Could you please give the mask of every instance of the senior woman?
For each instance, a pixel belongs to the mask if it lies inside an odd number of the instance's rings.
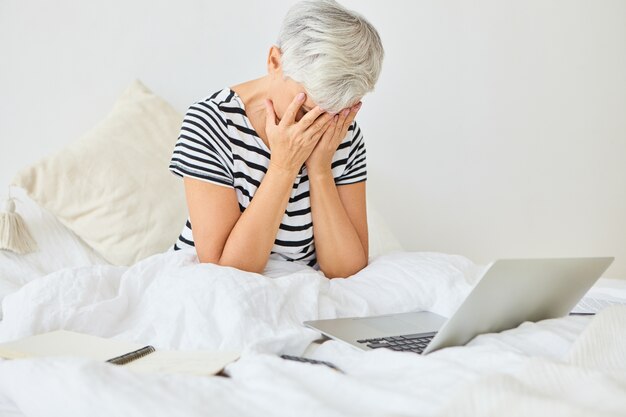
[[[378,33],[368,21],[331,0],[298,2],[290,9],[283,22],[277,45],[270,48],[265,76],[222,89],[189,106],[168,168],[175,174],[183,177],[189,217],[173,249],[195,248],[199,261],[234,267],[261,274],[270,258],[302,263],[321,271],[327,278],[350,277],[368,264],[368,238],[365,191],[366,171],[366,151],[361,130],[354,119],[361,106],[361,98],[374,88],[382,66],[383,48]]]

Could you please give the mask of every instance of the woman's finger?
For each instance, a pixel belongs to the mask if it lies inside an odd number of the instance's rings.
[[[339,117],[340,116],[337,115],[333,116],[332,120],[329,124],[329,126],[324,134],[324,139],[329,138],[326,140],[333,141],[335,138],[336,134],[338,131],[338,121]]]
[[[342,135],[342,139],[344,135],[345,137],[344,131],[348,132],[347,131],[347,121],[350,114],[351,109],[350,108],[346,108],[341,111],[338,115],[339,115],[338,124],[338,130]]]
[[[318,106],[312,109],[303,116],[298,123],[302,130],[303,131],[310,127],[325,111]]]
[[[308,133],[312,136],[316,134],[321,130],[326,127],[328,123],[332,120],[333,116],[329,113],[325,113],[325,114],[319,117],[315,121],[306,131]]]
[[[265,101],[266,109],[266,130],[272,127],[272,126],[276,126],[276,115],[274,110],[272,101],[270,99],[266,99]]]
[[[358,112],[361,107],[361,101],[355,105],[351,107],[344,110],[345,116],[341,130],[342,138],[346,135],[349,128],[353,122]]]
[[[305,93],[301,92],[302,93],[297,94],[292,101],[285,112],[281,120],[280,125],[286,126],[294,124],[297,113],[304,102],[306,97]]]
[[[360,102],[350,108],[350,111],[347,118],[346,119],[346,123],[348,127],[351,125],[355,118],[361,106],[361,102]]]
[[[331,116],[331,117],[329,121],[314,135],[314,137],[318,137],[318,135],[321,140],[332,140],[336,127],[336,116]]]

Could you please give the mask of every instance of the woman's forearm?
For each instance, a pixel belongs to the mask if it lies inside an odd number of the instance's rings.
[[[247,271],[261,273],[266,265],[289,200],[297,173],[273,167],[271,164],[249,205],[239,218],[229,235],[219,261],[220,265],[230,266]]]
[[[349,277],[367,266],[368,261],[365,250],[354,226],[350,220],[340,199],[331,170],[321,173],[309,173],[311,206],[317,258],[320,268],[328,278]]]

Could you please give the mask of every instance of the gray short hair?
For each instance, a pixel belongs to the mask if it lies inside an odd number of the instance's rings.
[[[290,9],[284,19],[277,42],[282,54],[283,74],[298,82],[302,83],[312,100],[326,111],[337,112],[353,104],[367,93],[373,90],[381,70],[384,52],[378,32],[367,20],[360,15],[343,7],[333,0],[306,0],[297,3]]]

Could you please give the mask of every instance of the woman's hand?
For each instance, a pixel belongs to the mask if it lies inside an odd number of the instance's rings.
[[[329,125],[309,156],[305,163],[309,175],[330,171],[333,157],[338,147],[346,136],[347,132],[362,104],[363,103],[359,102],[353,106],[342,110],[341,112],[334,116],[332,121]]]
[[[305,99],[305,93],[300,93],[294,99],[287,109],[282,119],[277,124],[277,118],[271,100],[266,100],[266,132],[271,150],[270,166],[287,171],[295,176],[318,142],[327,130],[333,117],[318,107],[311,110],[296,123],[295,118]]]

